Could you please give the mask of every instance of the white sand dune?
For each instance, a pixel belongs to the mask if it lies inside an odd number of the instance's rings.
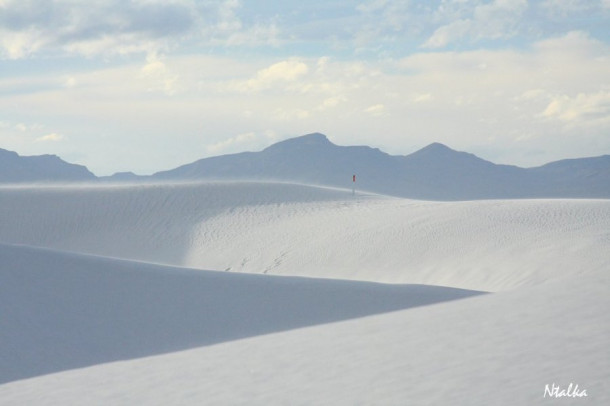
[[[487,291],[497,291],[542,282],[550,278],[605,268],[610,260],[608,250],[610,215],[610,200],[537,200],[450,202],[423,202],[369,195],[351,196],[349,191],[276,183],[241,183],[237,182],[109,187],[7,188],[0,190],[0,242],[22,244],[113,257],[204,269],[388,282],[440,285]]]
[[[206,345],[306,326],[320,324],[467,297],[479,293],[460,289],[419,285],[386,285],[374,283],[228,273],[193,270],[57,252],[26,247],[0,245],[0,307],[2,311],[0,322],[0,383],[41,374],[123,359],[128,359]]]
[[[423,404],[488,405],[588,404],[601,405],[610,403],[608,340],[610,329],[607,313],[610,303],[608,271],[565,278],[531,287],[352,320],[243,339],[176,353],[91,367],[0,385],[0,399],[8,405],[127,405],[208,404],[305,405],[318,404],[351,405],[357,404],[384,405]],[[587,398],[567,399],[543,398],[545,386],[554,383],[566,389],[571,382],[587,392]]]
[[[22,244],[106,256],[149,261],[173,265],[183,265],[185,255],[192,246],[191,233],[199,224],[220,214],[246,206],[277,206],[285,204],[336,200],[347,193],[331,189],[315,188],[286,184],[213,182],[194,184],[132,185],[50,186],[46,187],[32,186],[13,187],[7,186],[0,189],[0,242]]]
[[[276,183],[232,183],[132,186],[0,187],[0,382],[0,404],[378,404],[543,404],[553,400],[543,398],[545,385],[574,383],[587,390],[587,399],[557,399],[563,403],[607,404],[610,400],[608,340],[609,332],[610,200],[524,200],[520,201],[424,202],[370,195],[351,196],[349,191]],[[451,301],[477,292],[435,286],[502,292]],[[245,273],[308,276],[298,278]],[[424,285],[388,285],[370,282],[386,282]]]
[[[553,278],[607,268],[610,261],[609,245],[610,201],[595,200],[483,201],[439,203],[393,199],[363,199],[275,208],[267,206],[245,207],[230,213],[224,213],[198,225],[193,234],[191,246],[184,260],[187,266],[238,271],[352,279],[394,283],[417,283],[449,286],[489,291],[498,291],[540,283]]]

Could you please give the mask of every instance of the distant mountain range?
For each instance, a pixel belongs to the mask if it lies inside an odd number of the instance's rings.
[[[0,149],[0,183],[46,182],[72,182],[79,181],[84,182],[97,180],[96,176],[88,170],[85,166],[67,163],[55,155],[25,156],[20,156],[14,152]]]
[[[455,151],[442,144],[434,143],[414,153],[404,156],[393,156],[366,146],[340,146],[333,144],[324,134],[314,133],[276,143],[259,152],[246,152],[207,158],[167,171],[158,172],[150,176],[137,176],[131,173],[123,173],[103,178],[96,178],[82,166],[69,164],[56,157],[18,157],[15,153],[0,150],[0,182],[55,181],[130,181],[243,180],[280,180],[352,188],[352,176],[356,175],[355,189],[409,198],[439,200],[464,200],[510,198],[610,198],[610,155],[588,158],[562,160],[534,168],[523,168],[507,165],[497,165],[469,153]],[[44,171],[44,160],[48,160],[49,172]]]

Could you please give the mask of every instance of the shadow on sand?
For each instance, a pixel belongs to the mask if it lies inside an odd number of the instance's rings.
[[[390,285],[360,282],[200,271],[9,245],[0,245],[0,366],[0,383],[101,363],[148,356],[249,337],[463,298],[484,293],[451,288],[419,285]]]

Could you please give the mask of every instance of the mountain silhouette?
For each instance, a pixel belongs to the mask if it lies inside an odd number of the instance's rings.
[[[378,149],[365,146],[339,146],[333,143],[323,134],[313,133],[278,142],[258,152],[245,152],[206,158],[169,170],[156,173],[150,176],[138,176],[131,173],[121,173],[98,179],[109,182],[141,182],[215,180],[265,180],[295,182],[339,187],[409,198],[429,200],[458,200],[532,198],[610,198],[610,155],[557,161],[536,168],[525,168],[509,165],[498,165],[466,152],[456,151],[440,143],[433,143],[409,155],[404,156],[390,155]],[[14,152],[0,150],[0,182],[57,181],[89,181],[99,180],[83,166],[69,164],[54,156],[20,157]],[[351,181],[356,174],[356,183]]]
[[[434,143],[407,156],[393,156],[368,146],[340,146],[333,144],[324,134],[314,133],[278,142],[259,152],[248,152],[205,158],[169,171],[158,172],[151,177],[156,180],[236,179],[293,181],[351,188],[353,175],[357,176],[356,189],[418,199],[447,200],[553,197],[610,197],[610,156],[560,161],[536,168],[524,168],[508,165],[497,165],[469,153],[456,151],[440,143]]]
[[[25,156],[21,156],[14,152],[2,149],[0,149],[0,183],[42,182],[80,182],[95,181],[97,178],[85,166],[67,163],[55,155]]]

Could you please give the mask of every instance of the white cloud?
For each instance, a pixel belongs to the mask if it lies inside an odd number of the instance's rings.
[[[546,93],[543,89],[537,88],[535,89],[529,89],[525,91],[520,95],[515,98],[515,100],[519,101],[528,100],[533,100],[538,99],[543,96],[547,94]]]
[[[587,33],[583,31],[571,31],[562,36],[546,39],[538,42],[533,45],[533,48],[545,54],[555,54],[561,57],[563,49],[568,49],[572,54],[578,52],[583,58],[602,51],[610,51],[608,45],[594,39]]]
[[[228,150],[237,150],[243,147],[257,138],[257,134],[253,132],[248,133],[239,134],[234,137],[209,145],[206,148],[207,152],[211,154],[217,154],[221,152],[225,152]]]
[[[278,44],[279,29],[272,18],[245,23],[238,15],[242,4],[237,0],[195,2],[190,0],[154,1],[130,0],[113,0],[80,2],[71,0],[4,0],[0,16],[0,57],[17,59],[43,52],[83,55],[90,58],[166,51],[178,48],[185,44],[218,45],[228,46],[241,45]]]
[[[479,4],[467,3],[458,12],[451,10],[451,21],[437,28],[432,35],[423,43],[422,48],[442,48],[452,43],[458,42],[465,38],[474,41],[485,39],[509,38],[515,35],[523,14],[528,6],[527,0],[495,0],[491,3]],[[440,7],[440,15],[446,13],[443,2]],[[456,18],[457,14],[464,17]]]
[[[221,54],[234,47],[266,48],[281,58],[296,54],[305,47],[309,55],[312,49],[323,49],[322,53],[338,49],[360,55],[384,57],[397,57],[419,45],[430,50],[452,45],[471,44],[486,39],[505,39],[517,35],[522,39],[544,36],[562,29],[582,28],[586,21],[573,19],[572,12],[602,12],[610,0],[550,0],[531,2],[524,0],[439,0],[432,2],[405,0],[369,0],[349,3],[336,0],[305,2],[298,7],[282,4],[273,7],[269,2],[254,2],[234,0],[173,0],[169,1],[117,0],[80,1],[68,0],[4,0],[0,20],[0,58],[24,58],[39,54],[81,56],[121,60],[120,56],[154,52],[166,54],[191,54],[203,52]],[[597,25],[602,26],[608,21],[607,14],[602,14]]]
[[[40,137],[35,139],[36,142],[56,142],[64,140],[66,138],[62,135],[57,133],[52,133]]]
[[[564,122],[573,123],[579,122],[581,124],[610,123],[610,91],[602,91],[594,93],[580,93],[572,97],[565,95],[555,96],[550,102],[542,113],[542,117],[558,119]]]
[[[418,6],[409,0],[373,0],[366,3],[361,4],[355,8],[361,13],[368,17],[366,23],[371,28],[376,27],[378,32],[387,35],[391,33],[396,33],[405,30],[410,31],[417,26],[418,20],[424,17],[421,15],[417,16],[415,10]]]
[[[3,49],[5,54],[8,59],[21,59],[29,56],[45,46],[47,42],[42,33],[34,29],[27,29],[22,31],[16,32],[0,28],[0,50]]]
[[[76,87],[78,83],[75,77],[73,76],[67,76],[64,81],[64,86],[67,88],[72,88]]]
[[[216,38],[211,43],[215,45],[238,46],[244,46],[242,45],[255,46],[266,45],[276,47],[280,45],[281,41],[279,38],[280,30],[275,23],[270,23],[267,24],[259,23],[247,28],[233,32],[225,38],[220,40]]]
[[[555,153],[554,158],[569,157],[577,150],[586,155],[583,145],[608,145],[607,135],[610,130],[603,93],[610,90],[608,47],[583,33],[575,32],[559,37],[542,41],[524,50],[481,50],[465,52],[423,52],[411,55],[399,62],[388,60],[369,61],[346,58],[303,58],[279,59],[268,56],[253,58],[207,55],[176,56],[171,53],[149,53],[146,63],[130,58],[132,62],[118,66],[111,64],[89,72],[68,72],[79,85],[66,91],[64,85],[65,77],[57,77],[57,72],[0,78],[0,90],[11,92],[11,97],[0,98],[0,111],[13,113],[15,103],[25,112],[36,112],[30,119],[45,123],[45,130],[21,134],[13,127],[26,119],[22,115],[4,113],[3,120],[10,123],[10,128],[2,130],[5,146],[32,144],[33,138],[51,132],[80,135],[53,145],[54,153],[87,151],[88,159],[82,159],[95,173],[111,173],[117,170],[133,170],[143,173],[174,167],[200,158],[206,153],[235,152],[262,148],[272,143],[263,133],[270,128],[283,138],[315,131],[326,132],[335,142],[347,145],[358,143],[369,144],[395,154],[403,154],[434,141],[444,142],[453,147],[476,152],[471,146],[504,151],[504,163],[521,164],[529,159],[543,159],[522,154],[522,148],[536,148]],[[161,76],[166,73],[180,77],[178,90],[170,100],[165,94]],[[38,153],[51,145],[40,143],[21,152]],[[120,160],[107,160],[112,154],[122,154]],[[524,136],[516,154],[516,140]],[[172,154],[167,154],[167,145],[171,145]],[[32,83],[36,83],[36,91],[30,91]],[[122,152],[114,151],[119,143]],[[548,107],[557,98],[556,106]]]
[[[177,38],[189,30],[193,24],[192,8],[187,2],[179,1],[168,3],[131,1],[121,2],[116,0],[83,2],[77,2],[66,0],[49,1],[41,0],[14,0],[5,2],[3,9],[6,19],[0,19],[0,30],[2,30],[2,47],[9,58],[21,58],[37,52],[48,50],[55,53],[59,51],[90,56],[102,54],[124,54],[132,52],[139,52],[152,46],[159,48],[162,43],[171,38]]]
[[[394,86],[400,99],[406,89],[412,95],[416,93],[434,95],[433,99],[425,103],[412,103],[413,97],[402,97],[403,106],[386,97],[383,103],[394,111],[401,111],[409,120],[405,122],[409,129],[427,138],[427,133],[434,134],[430,141],[446,138],[447,144],[457,146],[452,139],[470,143],[501,145],[508,151],[514,150],[517,140],[527,138],[527,146],[549,152],[570,144],[573,151],[566,150],[563,157],[573,156],[575,150],[584,151],[583,143],[575,146],[576,138],[590,146],[610,145],[604,138],[610,130],[610,124],[607,98],[610,87],[610,63],[608,46],[581,32],[572,32],[560,37],[540,41],[526,50],[482,50],[463,52],[429,52],[412,55],[402,61],[406,76],[396,76]],[[504,163],[524,164],[529,159],[543,159],[541,153],[508,159],[503,157]],[[434,124],[441,117],[448,125]],[[578,152],[584,155],[593,153]]]
[[[156,52],[152,52],[147,55],[146,63],[141,70],[143,76],[151,81],[151,85],[148,89],[152,91],[160,90],[169,95],[175,94],[177,90],[177,82],[180,76],[172,74],[163,61],[161,56],[159,56]]]
[[[323,56],[318,59],[316,63],[317,68],[316,69],[316,73],[324,73],[324,72],[328,66],[331,60],[329,56]]]
[[[218,13],[219,19],[216,27],[219,31],[224,32],[228,32],[233,33],[233,32],[241,30],[242,26],[241,20],[237,16],[236,12],[241,5],[239,0],[226,0],[221,2],[218,8]]]
[[[542,4],[542,8],[553,18],[562,18],[581,12],[594,9],[598,7],[595,1],[587,0],[545,0]],[[603,0],[602,1],[602,8],[603,6]]]
[[[27,132],[36,131],[43,129],[43,126],[39,124],[32,124],[28,125],[23,123],[18,123],[13,126],[12,127],[19,132],[23,133]]]
[[[19,124],[15,125],[15,129],[21,132],[24,132],[28,130],[28,128],[25,124],[21,123],[17,123]]]
[[[371,0],[371,1],[359,4],[356,8],[358,11],[368,13],[372,12],[377,11],[384,8],[388,3],[388,0]]]
[[[294,108],[290,109],[286,108],[279,108],[274,111],[272,115],[275,120],[292,122],[291,121],[295,120],[303,120],[307,119],[311,117],[311,113],[307,110],[300,108]]]
[[[424,103],[433,101],[434,99],[433,95],[429,93],[417,93],[412,95],[412,101],[415,103]]]
[[[239,11],[242,7],[240,0],[226,0],[219,3],[216,10],[217,16],[216,23],[202,28],[205,37],[208,37],[212,45],[229,46],[254,45],[270,45],[277,46],[280,42],[278,38],[280,31],[273,19],[269,21],[258,21],[249,25],[244,24],[239,15]]]
[[[341,103],[347,101],[347,98],[343,96],[334,96],[324,99],[322,102],[318,107],[317,110],[323,111],[326,110],[334,108],[340,104]]]
[[[385,106],[382,104],[376,104],[368,107],[363,110],[366,113],[372,115],[370,116],[378,117],[384,115],[386,110]]]
[[[342,29],[352,35],[352,43],[349,47],[354,48],[356,53],[367,53],[371,52],[380,53],[386,44],[390,44],[401,39],[410,40],[410,35],[416,35],[421,31],[422,25],[427,20],[427,16],[419,14],[413,10],[418,6],[409,0],[372,0],[360,4],[354,9],[360,12],[358,16],[353,18],[353,23]],[[340,28],[346,21],[338,21]]]
[[[261,148],[266,147],[269,143],[277,140],[277,137],[275,133],[271,131],[267,131],[263,133],[250,132],[239,134],[235,136],[207,146],[206,150],[208,154],[213,155],[235,152],[241,152],[247,150],[257,150]]]
[[[424,48],[442,48],[448,45],[450,42],[458,40],[464,37],[470,32],[472,25],[472,20],[458,20],[449,24],[439,27],[433,34],[422,46]]]
[[[101,55],[106,57],[119,55],[124,56],[132,54],[137,54],[155,52],[163,48],[164,44],[149,39],[143,35],[135,33],[127,33],[125,34],[115,33],[111,35],[105,34],[98,37],[70,42],[62,46],[63,50],[70,54],[78,54],[89,58],[93,58]]]
[[[515,35],[515,31],[525,11],[528,7],[528,0],[496,0],[491,3],[477,6],[474,11],[474,20],[476,23],[476,33],[479,38],[505,38]]]
[[[257,81],[265,83],[279,80],[286,81],[291,81],[295,80],[308,72],[308,68],[306,64],[297,60],[287,60],[289,61],[284,61],[274,64],[269,67],[258,72],[256,78]]]
[[[278,83],[284,84],[296,81],[309,72],[308,65],[301,61],[292,59],[279,62],[258,71],[254,77],[248,80],[233,82],[230,87],[235,90],[240,91],[258,91],[267,89]]]

